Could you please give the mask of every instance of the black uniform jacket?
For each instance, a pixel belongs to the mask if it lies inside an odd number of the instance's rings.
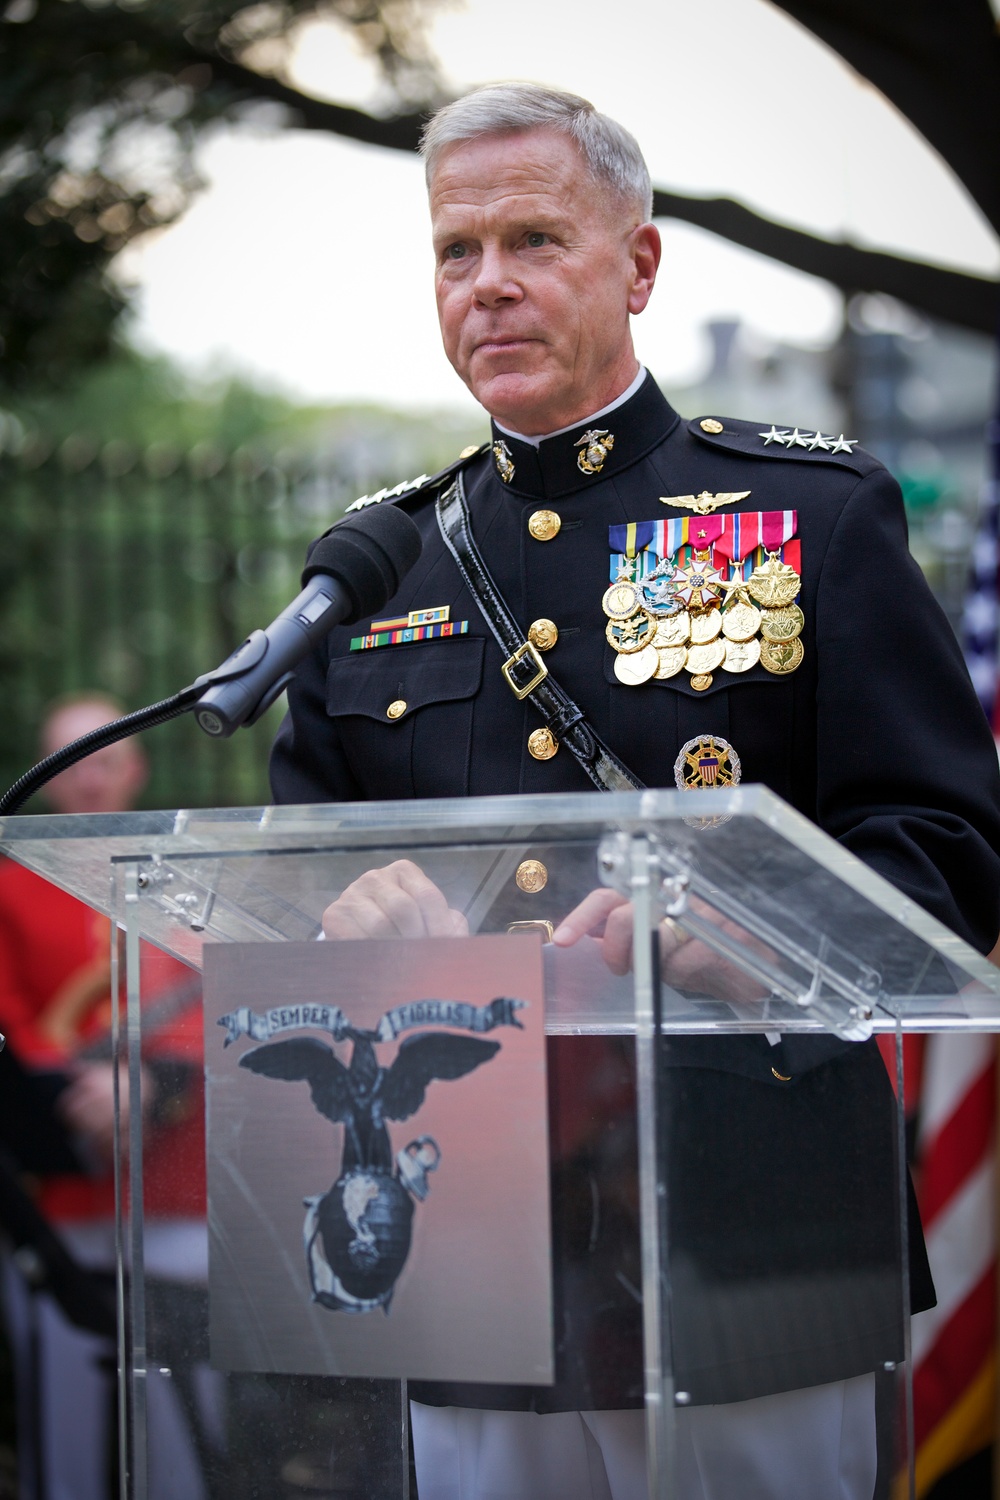
[[[764,440],[770,424],[678,417],[649,376],[633,398],[599,420],[615,440],[598,473],[582,472],[577,443],[590,423],[532,446],[500,433],[514,470],[506,482],[489,447],[462,466],[473,531],[491,574],[524,632],[537,618],[552,620],[560,633],[545,662],[610,747],[648,786],[672,786],[678,749],[696,734],[723,736],[739,753],[744,781],[766,784],[978,949],[989,952],[1000,932],[1000,789],[994,745],[951,630],[908,551],[901,493],[883,465],[862,450]],[[668,1161],[698,1161],[698,1172],[677,1172],[672,1214],[676,1382],[697,1402],[735,1399],[856,1374],[900,1353],[891,1149],[871,1146],[876,1134],[891,1139],[891,1099],[881,1062],[870,1047],[798,1038],[772,1050],[761,1037],[743,1037],[705,1051],[672,1041],[663,1060],[682,1070],[663,1136]],[[367,624],[337,629],[298,669],[271,761],[274,798],[289,802],[578,791],[591,785],[565,747],[545,762],[531,758],[527,739],[541,721],[529,701],[518,702],[501,676],[502,656],[440,537],[433,507],[438,483],[399,496],[423,533],[423,554],[382,616],[448,604],[452,621],[469,620],[467,635],[351,652],[350,642]],[[720,672],[699,692],[686,672],[634,688],[618,683],[600,602],[609,580],[609,526],[691,513],[660,498],[747,491],[736,510],[797,512],[801,552],[804,662],[791,674]],[[557,1387],[545,1392],[481,1391],[479,1404],[558,1408],[628,1405],[641,1399],[637,1255],[631,1225],[634,1158],[624,1141],[627,1100],[584,1143],[566,1141],[558,1100],[568,1075],[555,1047],[551,1060],[557,1279]],[[915,1308],[933,1298],[917,1229],[912,1267]],[[527,523],[540,508],[557,513],[560,529],[548,540],[536,540]],[[504,918],[544,916],[531,894],[509,893]],[[593,1066],[628,1069],[626,1057],[603,1055]],[[598,1229],[590,1209],[599,1197],[605,1208]]]

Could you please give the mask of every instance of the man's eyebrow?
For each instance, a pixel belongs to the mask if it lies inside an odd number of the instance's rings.
[[[504,233],[515,235],[538,231],[557,233],[566,232],[570,221],[563,215],[551,210],[542,210],[533,214],[527,213],[505,224]],[[478,225],[474,227],[467,223],[463,226],[462,220],[457,217],[452,224],[442,223],[433,232],[434,243],[444,244],[465,238],[476,238],[481,231]]]

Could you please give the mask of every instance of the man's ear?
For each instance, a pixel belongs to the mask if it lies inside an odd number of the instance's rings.
[[[653,289],[662,251],[661,237],[658,228],[650,222],[636,227],[631,238],[630,253],[633,265],[633,277],[627,304],[629,313],[634,315],[640,313],[645,309]]]

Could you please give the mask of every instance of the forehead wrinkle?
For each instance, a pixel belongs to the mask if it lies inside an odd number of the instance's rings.
[[[436,236],[451,233],[456,226],[469,227],[489,235],[520,233],[537,229],[552,230],[568,230],[574,221],[563,203],[553,196],[517,192],[501,198],[478,203],[449,203],[434,211],[434,227]]]

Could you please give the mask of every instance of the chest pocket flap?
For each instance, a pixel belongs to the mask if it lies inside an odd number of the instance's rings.
[[[386,722],[389,717],[401,719],[428,705],[473,698],[481,686],[485,640],[480,637],[456,637],[444,640],[389,646],[356,652],[331,660],[326,679],[326,711],[331,717],[360,716]],[[406,707],[390,717],[387,713],[389,706],[402,703]]]

